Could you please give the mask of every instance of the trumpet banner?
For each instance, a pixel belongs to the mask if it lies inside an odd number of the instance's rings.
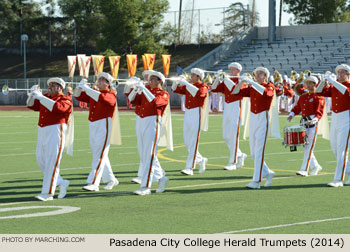
[[[79,71],[79,76],[83,76],[83,57],[87,56],[84,54],[77,54],[78,63]]]
[[[146,56],[144,55],[142,55],[142,59],[144,67],[144,70],[149,70],[148,67],[147,61],[146,60]]]
[[[74,77],[75,67],[76,66],[77,56],[67,56],[68,62],[68,73],[70,78],[73,78]]]
[[[330,135],[329,126],[328,115],[327,108],[328,107],[324,106],[324,111],[323,115],[321,119],[318,123],[318,135],[322,135],[323,138],[329,140],[330,140]]]
[[[104,64],[105,56],[99,55],[92,55],[93,64],[94,72],[94,73],[96,77],[99,73],[103,72],[103,68]]]
[[[90,77],[89,76],[89,74],[91,59],[93,57],[89,56],[91,57],[87,56],[85,56],[82,58],[82,62],[83,74],[82,76],[86,78]]]
[[[120,56],[109,56],[109,60],[111,71],[113,78],[115,78],[115,80],[118,76],[120,60]]]
[[[129,77],[131,77],[135,76],[137,68],[137,55],[126,55],[127,61],[127,65],[128,69]]]
[[[115,109],[113,115],[112,122],[112,126],[110,140],[110,144],[115,145],[121,145],[122,143],[121,133],[120,124],[119,112],[118,107],[118,103],[116,103]]]
[[[167,77],[169,75],[169,71],[170,65],[171,55],[162,55],[163,71],[165,77]]]
[[[145,59],[147,66],[148,69],[144,69],[147,70],[153,70],[156,56],[156,54],[144,54],[145,58]]]
[[[173,151],[173,144],[172,125],[171,115],[170,106],[170,99],[169,102],[165,109],[162,119],[162,127],[160,135],[159,144],[160,147],[166,147],[168,150]]]

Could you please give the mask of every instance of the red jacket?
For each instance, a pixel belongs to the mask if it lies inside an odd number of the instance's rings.
[[[149,102],[143,93],[141,95],[137,93],[134,99],[131,103],[135,105],[139,105],[140,111],[138,115],[142,118],[149,116],[157,115],[162,116],[166,107],[167,106],[169,101],[169,97],[170,97],[168,92],[160,88],[155,88],[151,89],[150,86],[146,86],[151,92],[155,97],[153,101]]]
[[[56,101],[51,112],[44,106],[41,104],[39,100],[35,99],[33,106],[29,106],[28,108],[35,111],[39,111],[39,120],[38,125],[41,127],[58,124],[67,123],[73,107],[72,98],[63,94],[59,94],[55,96],[52,97],[48,94],[43,95],[45,96],[55,101]]]
[[[177,86],[176,90],[173,92],[180,94],[182,94],[186,96],[185,103],[185,107],[188,109],[190,109],[198,107],[202,107],[204,103],[204,101],[207,95],[209,88],[210,87],[206,84],[201,82],[199,82],[192,84],[195,86],[199,89],[197,93],[194,97],[187,91],[186,86]]]
[[[325,99],[321,96],[319,94],[313,93],[308,93],[301,96],[300,97],[297,103],[292,110],[292,112],[296,115],[297,115],[301,112],[303,118],[304,117],[314,115],[320,120],[321,120],[324,110],[325,103]]]
[[[289,97],[287,98],[292,98],[294,94],[294,90],[287,84],[283,86],[283,91],[285,96]]]
[[[327,97],[331,97],[332,99],[332,111],[336,113],[339,113],[350,109],[350,82],[343,82],[341,83],[347,87],[346,93],[345,91],[344,95],[337,90],[332,84],[329,86],[324,88],[320,95]]]
[[[240,91],[243,97],[250,97],[251,108],[251,112],[255,114],[257,114],[264,111],[269,110],[271,105],[275,90],[274,89],[274,85],[270,83],[269,84],[263,83],[264,84],[260,84],[265,87],[265,91],[264,91],[263,95],[262,95],[255,90],[250,86],[244,88]]]
[[[89,96],[83,91],[82,91],[80,96],[75,98],[79,101],[81,101],[89,103],[89,121],[93,122],[102,119],[110,117],[112,118],[116,104],[116,95],[114,91],[108,90],[100,90],[100,93],[99,98],[97,102]]]
[[[219,83],[216,89],[212,89],[211,92],[219,92],[224,93],[225,97],[225,101],[226,103],[230,103],[234,102],[238,100],[242,100],[243,98],[242,94],[240,93],[236,94],[232,94],[232,92],[235,87],[238,83],[239,82],[238,78],[231,78],[231,79],[235,84],[232,90],[229,90],[226,85],[222,82]],[[240,89],[245,88],[245,84],[244,83]]]

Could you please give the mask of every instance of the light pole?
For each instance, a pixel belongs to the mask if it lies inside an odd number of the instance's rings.
[[[26,41],[28,41],[29,37],[28,39],[28,35],[24,34],[21,35],[21,40],[23,43],[23,47],[24,63],[24,83],[26,83]]]

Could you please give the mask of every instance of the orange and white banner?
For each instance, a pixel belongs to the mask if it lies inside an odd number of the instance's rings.
[[[109,56],[109,60],[111,72],[114,79],[115,77],[115,80],[118,76],[120,60],[120,56]]]
[[[74,76],[75,68],[76,64],[77,56],[67,56],[68,62],[68,73],[70,78],[73,78]]]
[[[83,57],[87,56],[84,54],[77,54],[78,65],[79,69],[79,76],[83,76],[83,64],[82,60],[83,62]]]
[[[83,74],[82,76],[86,78],[90,77],[89,76],[89,74],[91,59],[93,57],[89,56],[85,56],[82,58],[82,62]]]
[[[92,58],[94,70],[95,77],[96,76],[100,73],[103,72],[103,68],[104,64],[105,56],[99,55],[92,55]]]
[[[172,55],[162,55],[163,69],[163,73],[165,77],[167,77],[169,73],[170,64],[171,56]]]
[[[144,70],[149,70],[148,68],[147,59],[146,61],[146,56],[144,55],[142,55],[142,59],[144,67]]]
[[[127,65],[128,69],[129,77],[131,77],[135,76],[137,68],[137,55],[126,55],[127,61]]]
[[[146,63],[148,68],[149,69],[144,69],[147,70],[153,70],[156,56],[156,54],[144,54]]]

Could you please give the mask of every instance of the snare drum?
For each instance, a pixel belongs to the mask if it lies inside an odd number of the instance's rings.
[[[293,126],[288,126],[284,127],[284,140],[283,144],[286,146],[294,146],[303,145],[307,144],[306,129],[305,127],[297,125]]]

